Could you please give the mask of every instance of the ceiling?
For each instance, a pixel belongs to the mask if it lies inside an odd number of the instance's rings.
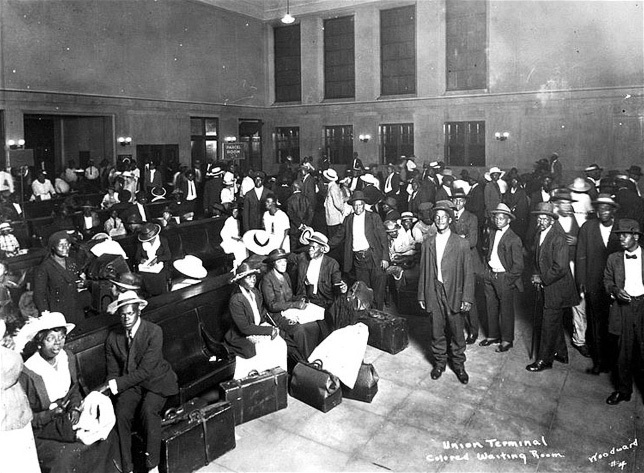
[[[269,21],[281,18],[286,12],[286,8],[287,0],[197,0],[224,9],[232,11],[265,21]],[[290,12],[294,17],[338,10],[352,9],[359,5],[374,3],[408,4],[410,0],[392,0],[385,2],[378,0],[290,0]]]

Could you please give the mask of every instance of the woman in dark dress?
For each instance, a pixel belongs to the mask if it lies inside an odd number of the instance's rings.
[[[84,308],[91,302],[89,294],[85,287],[86,283],[85,276],[76,260],[70,256],[71,242],[71,236],[65,231],[58,231],[50,236],[49,241],[50,255],[36,268],[34,278],[34,301],[40,313],[44,311],[59,312],[65,313],[71,323],[80,324],[85,318]]]
[[[170,264],[172,257],[167,239],[159,234],[161,229],[160,225],[152,223],[146,223],[141,229],[139,233],[135,257],[135,261],[138,266],[138,272],[142,275],[144,289],[150,296],[154,296],[169,292],[170,287],[169,285],[171,278]]]

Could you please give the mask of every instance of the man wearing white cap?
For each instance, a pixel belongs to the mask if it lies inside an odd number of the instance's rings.
[[[157,473],[160,457],[161,435],[161,412],[168,397],[178,393],[177,377],[169,363],[163,357],[163,332],[159,326],[140,317],[141,310],[148,304],[133,291],[128,291],[119,295],[116,308],[121,321],[121,326],[110,331],[105,343],[107,378],[106,384],[99,388],[98,392],[108,392],[116,397],[115,405],[116,423],[121,450],[122,472],[133,472],[132,451],[132,423],[137,412],[143,428],[142,432],[145,440],[145,462],[149,471]]]
[[[328,183],[327,195],[324,202],[326,223],[328,230],[328,235],[332,237],[340,226],[344,218],[344,211],[345,203],[343,194],[337,182],[338,180],[338,175],[335,170],[330,168],[322,172],[324,178]]]

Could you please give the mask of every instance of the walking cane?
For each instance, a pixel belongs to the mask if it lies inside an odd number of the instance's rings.
[[[541,304],[540,305],[541,293],[542,289],[540,285],[535,285],[536,295],[534,305],[532,321],[532,336],[530,353],[529,354],[531,359],[533,358],[535,347],[535,342],[537,334],[536,325],[537,313]]]

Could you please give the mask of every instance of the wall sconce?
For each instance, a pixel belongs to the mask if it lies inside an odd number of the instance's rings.
[[[20,149],[24,149],[25,144],[25,140],[24,139],[23,139],[16,140],[8,140],[7,142],[7,146],[12,150]]]
[[[359,140],[362,142],[366,143],[367,142],[371,139],[371,136],[368,134],[360,134],[359,136]]]
[[[509,137],[510,136],[509,132],[505,132],[501,133],[502,132],[496,132],[495,135],[495,139],[499,141],[506,141]]]
[[[224,141],[227,143],[236,142],[237,140],[238,139],[234,136],[228,136],[224,138]]]
[[[117,138],[117,142],[122,146],[127,146],[131,145],[132,139],[131,137],[122,137],[122,136]]]

